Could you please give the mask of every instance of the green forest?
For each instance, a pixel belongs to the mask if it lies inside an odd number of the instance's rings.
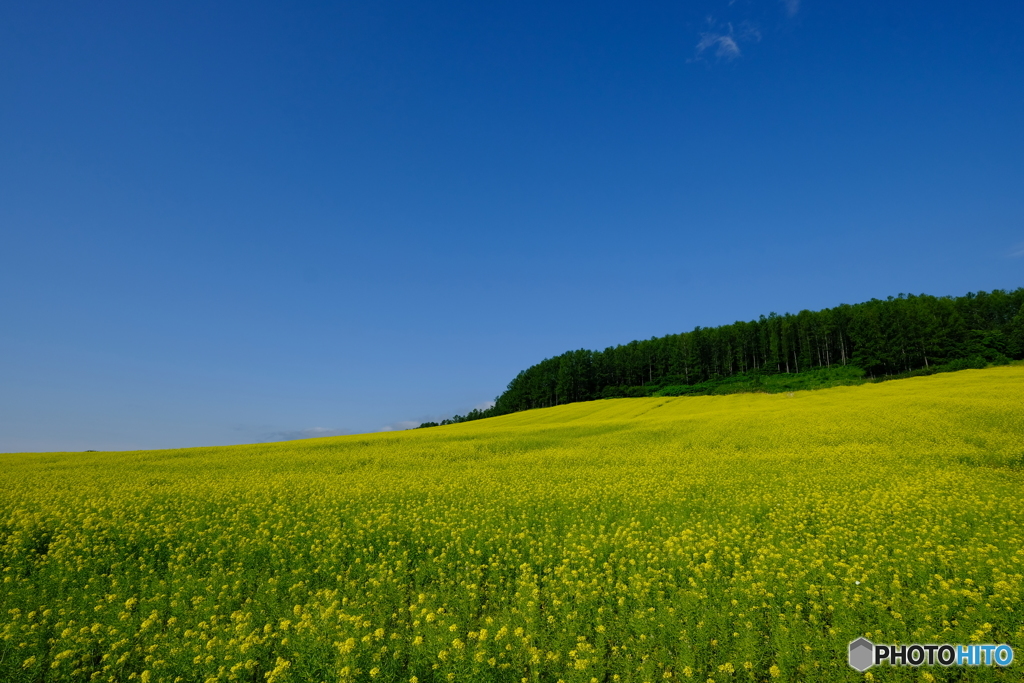
[[[998,364],[1024,358],[1024,287],[1011,291],[973,292],[960,297],[901,294],[895,297],[794,314],[770,313],[755,320],[634,341],[599,351],[579,349],[548,358],[520,372],[488,410],[475,410],[439,423],[446,424],[580,401],[621,397],[696,395],[750,391],[788,391],[856,383]]]

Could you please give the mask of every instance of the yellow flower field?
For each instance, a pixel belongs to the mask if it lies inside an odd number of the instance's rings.
[[[636,682],[1024,680],[1024,663],[1004,668],[876,667],[861,675],[846,664],[847,642],[863,635],[878,643],[1010,643],[1024,658],[1024,367],[1013,366],[794,394],[625,399],[581,403],[430,429],[246,446],[139,452],[0,455],[0,680],[188,682],[384,681]]]

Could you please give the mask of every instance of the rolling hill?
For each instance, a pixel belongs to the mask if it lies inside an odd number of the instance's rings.
[[[241,446],[140,452],[0,454],[0,679],[7,681],[565,681],[864,681],[846,662],[847,643],[863,635],[877,643],[1024,643],[1021,596],[1024,591],[1024,366],[1013,365],[808,392],[610,399],[543,408],[432,429]],[[916,670],[877,667],[874,680],[1011,680],[1019,671],[935,666]]]

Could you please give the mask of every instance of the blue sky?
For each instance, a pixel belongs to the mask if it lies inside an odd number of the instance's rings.
[[[778,1],[639,3],[384,2],[368,3],[4,3],[0,15],[0,451],[123,449],[229,444],[394,428],[464,412],[495,397],[521,368],[569,349],[602,347],[694,328],[911,292],[941,295],[1024,286],[1024,7],[1018,3]]]

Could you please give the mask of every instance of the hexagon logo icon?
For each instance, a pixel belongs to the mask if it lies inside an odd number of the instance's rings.
[[[849,643],[848,663],[851,667],[861,672],[865,671],[873,665],[874,661],[874,646],[872,642],[863,637]]]

